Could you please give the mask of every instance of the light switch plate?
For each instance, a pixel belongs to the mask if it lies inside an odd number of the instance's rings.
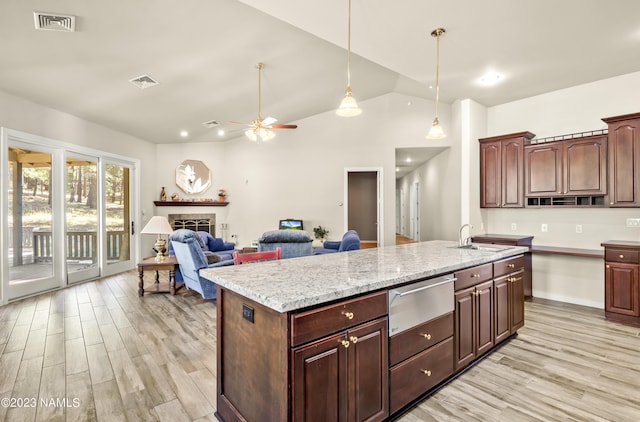
[[[542,223],[541,226],[541,232],[548,232],[548,225],[546,223]]]

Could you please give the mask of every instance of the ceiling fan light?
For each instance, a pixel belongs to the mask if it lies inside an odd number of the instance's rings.
[[[435,117],[433,124],[428,133],[426,136],[427,139],[442,139],[446,137],[446,135],[443,129],[440,125],[439,122],[438,117]]]
[[[245,135],[246,135],[248,139],[259,144],[264,141],[265,142],[271,140],[276,136],[274,132],[268,129],[264,128],[253,128],[245,131]]]
[[[353,97],[350,90],[347,90],[345,95],[341,102],[339,107],[336,111],[336,115],[343,117],[352,117],[360,115],[362,113],[362,109],[358,107],[356,100]]]

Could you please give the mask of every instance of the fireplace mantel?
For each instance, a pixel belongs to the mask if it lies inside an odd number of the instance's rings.
[[[155,206],[204,206],[208,207],[215,206],[226,206],[230,203],[228,202],[201,201],[154,201]]]

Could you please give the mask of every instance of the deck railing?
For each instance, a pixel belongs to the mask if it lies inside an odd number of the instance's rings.
[[[66,239],[67,259],[74,260],[92,260],[97,257],[97,232],[85,231],[78,231],[76,232],[66,232]],[[53,256],[53,241],[51,231],[33,231],[33,256],[34,262],[38,262],[51,260]],[[107,260],[118,260],[120,257],[120,253],[124,237],[126,233],[123,231],[107,231]]]

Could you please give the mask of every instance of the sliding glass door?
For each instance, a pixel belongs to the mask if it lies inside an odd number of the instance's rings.
[[[65,236],[67,280],[69,284],[97,277],[100,275],[99,257],[100,233],[99,229],[98,158],[76,154],[67,154],[65,161],[66,178],[65,209]]]
[[[104,209],[106,233],[105,245],[106,257],[106,274],[113,274],[130,268],[134,263],[132,259],[133,244],[135,229],[132,217],[132,181],[133,167],[129,164],[105,160],[103,189]]]
[[[55,180],[59,177],[53,165],[55,157],[53,151],[19,143],[15,143],[7,148],[7,176],[3,188],[6,193],[7,209],[5,255],[2,260],[7,263],[8,271],[3,271],[3,278],[8,277],[5,287],[5,293],[10,299],[52,289],[60,285],[55,276],[56,263],[59,263],[61,251],[54,240],[54,230],[57,230],[53,211],[57,204]]]
[[[2,144],[0,150],[0,167],[2,175],[0,198],[1,241],[0,245],[1,261],[0,273],[2,289],[0,299],[1,303],[71,284],[132,269],[135,265],[136,252],[133,202],[137,161],[123,158],[11,130],[2,129]]]

